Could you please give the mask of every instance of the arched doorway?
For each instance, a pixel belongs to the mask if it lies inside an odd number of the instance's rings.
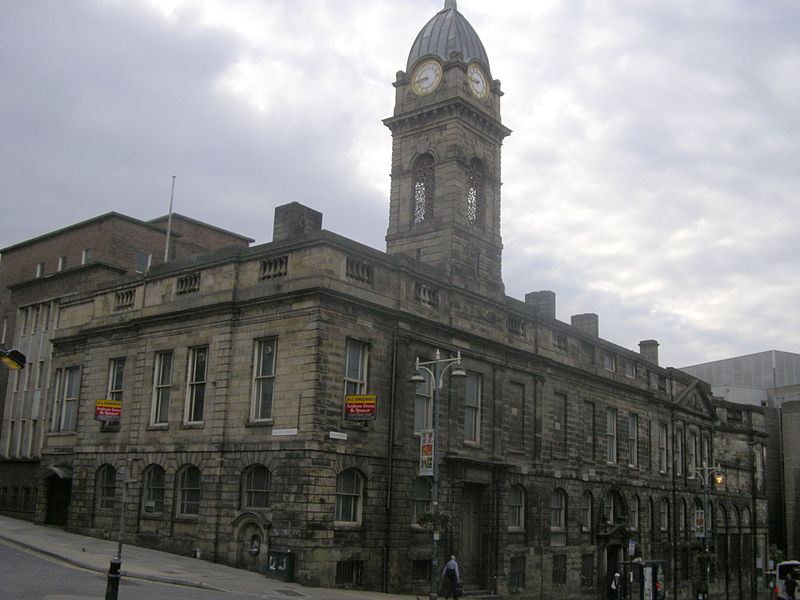
[[[71,469],[63,467],[49,467],[55,473],[46,478],[47,499],[45,521],[48,524],[63,526],[67,524],[68,511],[71,497],[72,475]]]

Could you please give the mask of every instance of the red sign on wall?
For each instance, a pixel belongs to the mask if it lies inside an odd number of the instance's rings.
[[[102,399],[96,399],[95,416],[95,420],[102,421],[119,421],[121,414],[121,401]]]
[[[348,395],[345,399],[345,420],[374,420],[376,416],[376,395]]]

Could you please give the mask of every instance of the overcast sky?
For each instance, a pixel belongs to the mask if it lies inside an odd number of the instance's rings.
[[[459,0],[458,6],[484,42],[493,77],[503,82],[502,122],[514,131],[503,145],[503,256],[506,293],[521,300],[526,292],[548,289],[557,293],[557,317],[567,323],[575,313],[598,312],[601,337],[637,351],[640,339],[659,339],[662,366],[681,366],[771,349],[799,352],[800,316],[800,3],[795,0]],[[324,213],[323,227],[384,251],[387,224],[391,135],[380,121],[393,113],[395,73],[404,68],[414,36],[443,5],[443,0],[0,0],[0,248],[112,210],[145,220],[168,213],[172,175],[176,176],[174,211],[265,242],[270,242],[274,207],[296,200]]]

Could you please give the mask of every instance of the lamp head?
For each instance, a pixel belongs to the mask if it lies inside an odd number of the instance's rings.
[[[453,368],[451,372],[451,376],[456,377],[466,377],[468,373],[464,370],[463,366],[459,363],[457,363]]]
[[[720,472],[716,472],[714,475],[714,480],[717,486],[718,485],[722,485],[724,482],[724,474]]]
[[[409,380],[410,382],[420,384],[418,383],[423,383],[427,380],[426,379],[423,374],[419,368],[417,368],[412,376],[411,376]]]

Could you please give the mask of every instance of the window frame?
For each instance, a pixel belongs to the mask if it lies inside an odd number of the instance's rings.
[[[658,436],[658,465],[659,473],[664,474],[668,473],[669,458],[668,453],[668,426],[664,423],[659,423]]]
[[[338,474],[336,480],[336,490],[334,523],[338,526],[360,526],[362,522],[362,515],[365,483],[363,475],[357,469],[351,468],[343,471]],[[347,478],[351,477],[352,489],[346,489]]]
[[[273,420],[274,400],[274,386],[276,374],[277,336],[254,339],[252,381],[252,389],[250,418],[251,422],[268,422]],[[265,361],[265,357],[269,357],[269,364]]]
[[[80,391],[80,378],[81,368],[77,366],[60,368],[56,376],[57,381],[56,394],[53,409],[53,418],[50,431],[57,432],[77,432],[78,410]]]
[[[471,444],[480,444],[482,399],[483,381],[483,374],[473,371],[467,371],[464,406],[464,442]]]
[[[202,424],[204,419],[206,388],[208,381],[209,345],[202,345],[189,348],[189,358],[187,362],[187,372],[186,395],[184,413],[184,424]],[[198,378],[199,356],[203,357],[203,367],[202,378]]]
[[[242,473],[241,496],[240,500],[242,509],[269,509],[271,498],[270,492],[271,486],[271,474],[268,468],[262,464],[254,464],[247,467]],[[263,498],[263,502],[256,502],[255,498],[259,496]],[[257,476],[262,477],[259,481],[255,480]]]
[[[628,418],[628,441],[629,467],[638,467],[639,463],[638,444],[638,429],[639,423],[638,414],[634,413],[629,413]]]
[[[509,530],[520,532],[525,530],[525,515],[526,497],[524,488],[520,485],[513,485],[509,488],[508,503],[508,526]]]
[[[164,513],[166,485],[166,472],[160,465],[154,464],[150,464],[145,470],[142,475],[142,488],[143,496],[141,513],[146,516],[149,515],[159,515]],[[148,503],[153,502],[153,509],[148,511]]]
[[[346,344],[344,378],[344,396],[353,395],[363,395],[367,393],[368,385],[369,353],[370,347],[369,343],[351,338],[347,338]]]
[[[175,513],[177,518],[197,518],[200,514],[202,482],[201,472],[199,468],[193,465],[185,465],[176,475],[176,500]],[[188,481],[190,473],[192,478],[196,477],[196,481]],[[188,510],[191,508],[197,510]]]
[[[412,525],[419,525],[419,521],[422,515],[428,513],[432,513],[432,486],[431,477],[416,477],[412,489],[411,499],[412,505]],[[423,486],[426,489],[424,495],[421,493]]]
[[[593,497],[590,491],[586,490],[582,493],[581,498],[580,521],[581,530],[585,532],[591,531],[592,526]]]
[[[117,401],[122,403],[124,386],[125,357],[120,358],[114,358],[109,361],[109,369],[107,395],[107,400]]]
[[[116,470],[111,464],[104,464],[99,467],[95,474],[95,509],[99,511],[104,511],[113,510],[116,492]]]
[[[171,380],[174,363],[174,352],[171,350],[157,351],[154,356],[153,383],[150,425],[167,425],[169,421],[169,414],[172,384]],[[168,363],[166,369],[164,363]]]
[[[606,414],[607,418],[606,437],[606,460],[608,464],[617,464],[618,460],[617,437],[617,425],[618,411],[616,407],[607,407]]]
[[[415,386],[414,405],[414,434],[418,435],[422,432],[433,428],[433,383],[428,375],[424,375],[424,381],[419,383]]]

